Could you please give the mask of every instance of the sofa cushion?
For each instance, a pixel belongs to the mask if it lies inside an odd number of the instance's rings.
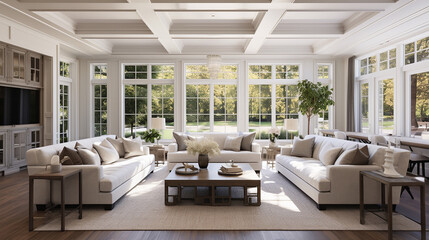
[[[180,134],[180,133],[173,132],[173,136],[175,139],[178,146],[178,151],[183,151],[187,149],[185,142],[185,140],[189,140],[188,135],[184,134]]]
[[[118,153],[120,158],[123,158],[125,154],[124,144],[123,143],[123,139],[120,138],[116,139],[111,138],[107,138],[107,139],[114,147]]]
[[[140,137],[137,138],[132,140],[128,139],[123,139],[123,141],[125,153],[124,157],[127,158],[129,158],[135,156],[139,156],[144,155],[144,153],[142,149],[142,141]]]
[[[221,150],[220,154],[209,158],[209,163],[212,162],[223,163],[232,160],[239,163],[257,163],[261,161],[261,153],[257,152],[242,151],[238,152],[226,150]],[[184,151],[177,151],[179,152],[168,153],[168,162],[172,163],[191,162],[196,163],[198,159],[198,155],[191,155]]]
[[[83,163],[81,158],[78,153],[75,149],[67,148],[69,147],[64,147],[59,156],[60,160],[60,161],[64,161],[61,163],[64,165],[82,165]],[[70,158],[66,160],[65,159],[66,156]]]
[[[333,165],[337,159],[337,158],[342,150],[342,147],[332,147],[334,146],[330,143],[324,145],[319,154],[319,159],[325,166],[328,165]]]
[[[224,144],[225,144],[225,140],[227,136],[238,136],[238,133],[215,133],[209,132],[211,133],[203,133],[202,135],[206,138],[214,141],[219,145],[219,149],[222,150],[223,150]]]
[[[327,177],[327,167],[320,161],[315,159],[290,156],[283,155],[279,155],[276,159],[277,164],[281,164],[282,166],[286,168],[297,176],[302,179],[316,189],[321,192],[327,192],[331,190],[331,186],[330,181]]]
[[[252,144],[256,135],[256,132],[251,132],[253,133],[245,133],[242,135],[243,139],[242,138],[241,146],[240,150],[243,151],[252,151]]]
[[[313,149],[314,142],[315,138],[310,138],[302,140],[303,139],[295,138],[293,142],[293,145],[291,154],[292,156],[303,157],[312,157]]]
[[[102,141],[101,144],[94,144],[93,146],[97,151],[101,158],[102,162],[102,164],[110,164],[118,160],[119,160],[119,155],[118,153],[111,143],[105,139],[105,140]]]
[[[79,148],[78,147],[77,151],[80,157],[82,158],[83,164],[88,165],[101,165],[101,160],[99,155],[95,149]]]
[[[358,145],[356,148],[347,150],[342,153],[335,163],[335,165],[367,165],[368,163],[369,157],[368,146],[364,145],[360,149]]]
[[[227,136],[225,140],[224,146],[223,149],[225,150],[240,151],[241,145],[241,144],[243,137],[241,136],[236,137],[228,136]]]
[[[103,170],[104,176],[100,181],[100,192],[110,192],[112,191],[131,178],[150,165],[154,160],[154,155],[145,155],[143,156],[137,156],[126,159],[122,158],[112,164],[103,166]]]

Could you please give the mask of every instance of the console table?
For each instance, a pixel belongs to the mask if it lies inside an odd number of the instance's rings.
[[[365,225],[364,206],[364,176],[381,183],[381,197],[382,195],[381,204],[383,209],[385,209],[385,191],[387,187],[387,210],[388,232],[388,239],[391,240],[392,238],[392,221],[393,223],[392,214],[393,210],[392,201],[392,188],[395,186],[416,186],[420,187],[420,207],[421,223],[420,221],[421,229],[421,239],[424,240],[426,239],[426,225],[425,202],[425,182],[424,178],[411,176],[406,176],[402,178],[391,178],[385,177],[381,175],[375,171],[360,171],[359,184],[360,210],[360,223]]]
[[[79,219],[82,219],[82,169],[64,169],[58,173],[52,173],[49,171],[44,171],[29,176],[29,231],[33,231],[33,224],[34,216],[33,218],[34,210],[33,211],[34,203],[34,180],[39,179],[50,180],[50,204],[49,208],[53,208],[54,206],[52,199],[53,183],[54,180],[57,180],[61,182],[61,231],[65,231],[65,194],[64,183],[66,179],[73,176],[77,174],[79,175],[79,207],[78,205],[79,213]]]

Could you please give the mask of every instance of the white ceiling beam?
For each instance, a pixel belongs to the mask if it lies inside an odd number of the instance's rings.
[[[286,11],[285,9],[271,9],[266,12],[264,16],[260,22],[255,32],[254,38],[250,40],[244,50],[245,54],[257,54],[259,50],[262,46],[266,38],[275,28],[281,20]]]
[[[146,25],[158,39],[159,41],[169,54],[180,54],[183,46],[179,46],[179,45],[171,36],[169,30],[169,26],[166,26],[164,20],[159,17],[151,7],[149,0],[145,0],[148,2],[143,5],[139,5],[136,9],[137,14],[138,14]],[[133,0],[127,0],[131,2]]]

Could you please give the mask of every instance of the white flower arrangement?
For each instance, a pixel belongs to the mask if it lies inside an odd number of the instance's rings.
[[[203,139],[195,140],[186,140],[185,143],[187,146],[187,153],[192,155],[203,154],[208,154],[206,155],[212,156],[220,154],[220,151],[219,146],[215,141],[205,138],[201,138]]]
[[[275,142],[275,138],[276,139],[279,137],[280,133],[280,129],[276,127],[271,127],[270,131],[269,129],[270,136],[270,140],[271,142]]]

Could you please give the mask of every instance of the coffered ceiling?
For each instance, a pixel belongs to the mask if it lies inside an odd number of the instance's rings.
[[[395,22],[407,17],[412,13],[403,9],[420,5],[419,16],[428,17],[428,0],[275,0],[143,0],[1,0],[2,7],[12,9],[24,19],[38,21],[38,25],[31,23],[41,31],[49,30],[67,46],[87,54],[206,54],[211,53],[234,54],[325,54],[334,55],[346,53],[354,50],[343,48],[339,50],[336,46],[356,33],[379,31],[374,25],[394,12],[398,17]],[[0,10],[0,14],[12,17],[12,13]]]

